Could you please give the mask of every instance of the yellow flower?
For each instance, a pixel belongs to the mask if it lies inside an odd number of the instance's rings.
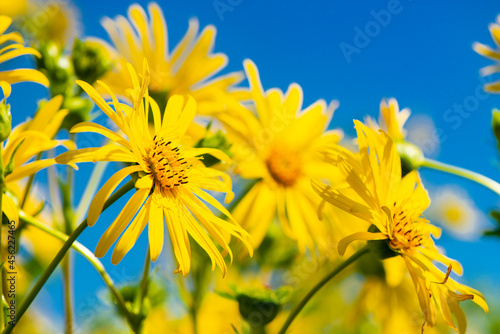
[[[129,7],[128,14],[129,20],[119,15],[115,20],[106,18],[101,22],[109,35],[113,46],[101,40],[97,40],[109,53],[111,58],[115,61],[116,66],[103,77],[102,81],[110,87],[113,92],[122,92],[127,88],[132,86],[126,64],[131,63],[138,71],[142,73],[143,59],[146,58],[151,69],[151,79],[148,87],[151,95],[157,102],[161,106],[165,104],[169,96],[177,94],[193,96],[198,106],[197,113],[208,114],[225,110],[231,105],[233,109],[238,107],[237,92],[228,93],[229,89],[243,79],[242,73],[231,73],[213,79],[214,75],[224,68],[227,63],[227,56],[221,53],[213,54],[212,51],[215,40],[216,30],[214,26],[207,26],[198,34],[199,24],[196,19],[190,20],[188,30],[183,38],[173,50],[169,52],[167,29],[162,10],[156,3],[152,2],[148,5],[149,19],[144,9],[136,4]]]
[[[488,308],[483,296],[478,292],[448,278],[452,269],[461,276],[462,269],[459,263],[444,256],[437,249],[430,235],[439,236],[440,229],[432,225],[420,215],[431,204],[426,191],[422,186],[418,173],[414,171],[401,178],[401,162],[394,143],[388,135],[382,132],[378,133],[355,120],[359,149],[359,156],[348,153],[334,153],[326,157],[327,161],[335,164],[344,175],[349,188],[334,188],[313,180],[313,188],[325,200],[357,217],[365,220],[374,226],[378,232],[357,232],[341,240],[338,246],[340,255],[343,255],[348,245],[355,240],[385,240],[392,253],[403,257],[415,286],[420,305],[428,325],[435,326],[436,307],[440,310],[449,326],[455,328],[452,316],[454,313],[461,334],[465,331],[465,317],[457,302],[470,298],[487,312]],[[446,274],[437,269],[433,262],[440,263],[449,268]],[[347,191],[355,191],[354,195],[346,196]]]
[[[65,109],[60,109],[63,101],[62,96],[56,96],[42,106],[33,119],[20,124],[13,129],[7,141],[3,143],[2,152],[2,159],[8,173],[5,178],[5,185],[7,189],[16,188],[15,182],[20,180],[56,163],[53,158],[32,161],[37,155],[58,146],[63,146],[69,149],[74,149],[76,145],[70,140],[55,140],[53,139],[60,127],[64,118],[69,112]],[[12,199],[4,194],[3,199],[2,208],[8,217],[15,217],[16,222],[18,218],[17,206]]]
[[[480,71],[481,76],[487,76],[495,73],[500,71],[500,15],[498,15],[496,23],[492,23],[488,26],[493,39],[496,45],[496,49],[494,49],[489,46],[476,42],[473,45],[473,49],[479,54],[490,59],[494,60],[496,64],[484,67]],[[500,93],[500,81],[488,84],[485,84],[484,89],[489,92],[494,93]]]
[[[6,31],[12,23],[12,18],[0,14],[0,44],[2,47],[0,50],[0,64],[17,57],[31,54],[40,57],[40,54],[35,50],[31,48],[23,46],[23,37],[17,32],[12,32],[6,33]],[[0,87],[3,91],[5,97],[10,96],[11,90],[10,84],[29,81],[30,82],[36,82],[45,86],[49,85],[48,79],[40,72],[38,70],[21,68],[3,71],[0,72]],[[9,43],[6,47],[5,43]]]
[[[11,17],[15,17],[17,16],[25,13],[27,8],[27,0],[19,0],[15,1],[7,0],[0,0],[0,15],[5,15]]]
[[[196,111],[196,103],[192,98],[175,95],[170,98],[162,120],[158,106],[148,94],[149,72],[145,63],[141,85],[134,69],[129,64],[129,69],[135,89],[128,91],[131,100],[136,101],[133,108],[119,102],[108,86],[98,80],[98,84],[112,96],[114,111],[89,84],[79,81],[77,82],[100,108],[118,127],[127,138],[95,123],[85,122],[78,124],[71,129],[72,133],[89,132],[101,133],[113,143],[100,147],[81,149],[65,153],[55,159],[59,162],[71,164],[80,162],[117,161],[131,164],[113,175],[96,194],[89,208],[88,219],[89,226],[94,225],[102,210],[103,204],[120,182],[132,174],[138,174],[139,178],[135,185],[137,190],[101,238],[95,251],[96,256],[102,257],[124,231],[113,252],[112,263],[117,264],[133,246],[139,235],[148,223],[149,242],[152,261],[157,259],[163,247],[164,223],[165,219],[178,263],[177,271],[186,276],[190,269],[190,248],[189,235],[207,252],[212,261],[212,270],[217,264],[225,274],[226,267],[223,257],[209,235],[227,252],[232,255],[228,242],[231,235],[241,239],[250,250],[249,236],[234,220],[229,212],[215,199],[202,189],[227,193],[226,200],[232,199],[231,180],[227,174],[204,166],[199,156],[209,153],[222,161],[228,161],[228,157],[219,150],[186,147],[181,144],[181,140],[192,121]],[[229,222],[219,218],[207,207],[203,200],[226,216]],[[148,127],[148,118],[150,110],[153,116],[154,128]]]
[[[377,129],[381,128],[390,135],[392,139],[396,141],[400,140],[404,140],[406,136],[406,131],[404,130],[404,126],[411,113],[409,109],[407,108],[400,110],[397,100],[391,97],[389,100],[383,99],[380,104],[380,112],[379,116],[378,123],[370,117],[367,117],[366,122],[372,129]]]
[[[319,100],[302,111],[302,88],[298,85],[293,83],[285,94],[276,88],[263,92],[257,68],[253,62],[246,60],[244,66],[250,85],[251,95],[258,116],[245,108],[239,116],[229,114],[219,117],[233,142],[234,160],[238,163],[235,172],[244,178],[255,180],[255,184],[233,211],[233,215],[252,236],[256,247],[260,244],[276,214],[285,233],[297,242],[300,249],[303,253],[308,246],[312,251],[316,245],[321,248],[328,248],[333,227],[329,224],[318,219],[317,208],[321,200],[312,190],[310,184],[310,177],[328,178],[336,172],[332,167],[322,161],[319,152],[325,148],[336,145],[342,136],[342,132],[338,130],[325,132],[333,112],[333,108],[327,108],[325,101]]]

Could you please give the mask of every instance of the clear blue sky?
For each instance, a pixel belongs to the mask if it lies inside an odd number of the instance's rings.
[[[437,159],[482,173],[496,180],[500,180],[498,152],[490,129],[491,111],[494,107],[500,108],[500,95],[485,95],[480,88],[482,84],[478,71],[491,62],[473,52],[471,45],[475,41],[493,45],[487,26],[500,12],[500,3],[496,1],[442,1],[438,3],[428,0],[374,1],[317,1],[313,2],[297,1],[259,2],[246,0],[222,0],[218,1],[158,1],[164,11],[169,31],[169,41],[171,49],[186,31],[189,18],[198,16],[201,27],[211,23],[218,28],[215,51],[227,53],[229,60],[228,71],[241,70],[243,58],[251,58],[259,68],[264,88],[278,87],[285,90],[291,82],[298,82],[304,90],[304,106],[318,99],[339,100],[340,104],[332,122],[332,127],[342,127],[347,134],[354,135],[352,118],[362,119],[367,114],[377,117],[380,100],[384,97],[396,97],[401,107],[409,107],[414,114],[426,114],[431,116],[440,132],[441,149]],[[445,247],[449,256],[458,260],[464,265],[465,273],[463,281],[484,292],[487,282],[500,282],[499,262],[491,263],[491,254],[500,254],[500,239],[482,239],[477,243],[455,241],[444,235],[438,243]],[[104,16],[125,15],[129,4],[125,1],[108,1],[87,0],[74,2],[80,11],[84,36],[108,37],[98,21]],[[486,189],[437,172],[423,171],[423,179],[434,185],[456,183],[466,188],[478,207],[487,211],[500,205],[498,197]],[[78,310],[78,306],[92,304],[91,296],[104,285],[87,264],[76,273],[77,312],[82,319],[89,314]],[[142,268],[145,251],[144,235],[140,243],[119,266],[111,266],[109,255],[102,260],[111,271],[134,279]],[[106,225],[102,218],[96,226],[87,230],[79,240],[93,250]],[[61,294],[56,287],[60,281],[57,277],[51,280],[53,287],[36,302],[40,306],[45,297],[58,303]],[[31,104],[43,96],[43,90],[34,88]],[[463,104],[468,116],[461,116],[453,109]],[[347,57],[341,47],[357,49]],[[20,103],[20,94],[14,94],[11,104]],[[26,115],[14,114],[14,121],[23,120]],[[368,32],[363,41],[359,36],[359,31]],[[107,217],[112,218],[117,211],[109,210]],[[380,18],[382,10],[393,13]],[[225,10],[215,8],[221,3],[226,4]],[[383,23],[375,23],[376,12]],[[163,265],[172,258],[163,256]],[[147,5],[148,1],[139,1],[143,6]]]

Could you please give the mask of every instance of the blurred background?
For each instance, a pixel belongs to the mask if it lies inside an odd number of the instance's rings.
[[[381,98],[397,98],[401,108],[410,108],[412,114],[406,126],[409,140],[420,146],[426,155],[437,160],[476,171],[500,182],[499,155],[491,128],[491,113],[493,108],[500,108],[500,95],[486,94],[482,89],[483,84],[497,78],[481,78],[479,69],[492,63],[471,50],[473,41],[493,45],[488,26],[500,12],[500,3],[496,1],[446,1],[437,3],[429,0],[372,1],[262,2],[235,0],[191,1],[157,1],[165,13],[170,47],[174,46],[186,32],[189,18],[198,17],[201,27],[212,24],[218,29],[214,52],[224,52],[230,59],[223,73],[241,70],[243,59],[250,58],[259,68],[264,89],[275,87],[286,90],[290,83],[296,82],[303,87],[305,107],[319,99],[338,100],[339,104],[329,128],[343,128],[347,141],[355,135],[352,120],[368,116],[377,117]],[[451,258],[458,259],[464,267],[464,276],[457,279],[483,292],[491,307],[491,314],[485,317],[477,307],[466,311],[471,328],[480,328],[500,314],[500,268],[499,264],[500,238],[482,236],[483,231],[493,228],[488,212],[500,207],[499,196],[485,188],[459,178],[424,169],[421,174],[433,202],[429,214],[437,226],[447,221],[441,209],[451,201],[465,210],[468,217],[467,232],[457,236],[444,227],[443,235],[437,242]],[[77,36],[109,39],[99,21],[106,16],[126,15],[130,1],[60,0],[72,10],[66,18]],[[76,322],[84,326],[111,308],[99,297],[105,286],[92,267],[79,256],[75,256],[75,308]],[[138,243],[118,266],[111,265],[111,253],[101,259],[116,282],[134,282],[140,277],[146,252],[147,236],[143,233]],[[60,273],[56,273],[34,303],[56,332],[62,331],[63,305]],[[10,100],[14,124],[24,121],[35,110],[37,101],[47,97],[47,90],[37,85],[27,83],[15,85]],[[107,227],[106,222],[116,216],[118,209],[111,207],[94,227],[87,229],[78,240],[92,250]],[[172,255],[166,250],[154,266],[165,284],[174,285]],[[83,165],[75,187],[83,189],[90,167]],[[110,166],[104,177],[111,175],[114,167]],[[138,1],[144,7],[149,1]],[[41,176],[36,179],[43,183],[45,178]]]

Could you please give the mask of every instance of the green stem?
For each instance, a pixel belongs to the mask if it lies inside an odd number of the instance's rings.
[[[73,334],[73,310],[72,303],[73,305],[72,283],[71,264],[72,260],[69,252],[64,258],[62,264],[61,263],[63,274],[64,295],[65,315],[65,334]]]
[[[20,208],[23,210],[29,196],[30,192],[31,191],[35,176],[35,174],[31,174],[29,178],[24,192],[23,197],[20,203]],[[42,153],[39,153],[35,159],[35,161],[37,161],[41,159]]]
[[[426,158],[420,166],[442,171],[462,177],[468,179],[484,186],[495,192],[500,195],[500,184],[497,182],[481,174],[462,168],[447,164],[441,162]]]
[[[132,322],[133,317],[126,305],[126,303],[118,289],[115,287],[112,279],[106,271],[104,266],[100,260],[86,247],[77,241],[75,241],[70,247],[80,254],[95,268],[114,297],[119,308],[125,315],[130,324]],[[21,211],[19,213],[20,220],[24,222],[25,224],[33,226],[62,241],[65,242],[70,238],[65,234],[50,227]]]
[[[73,334],[73,297],[72,268],[71,270],[72,257],[70,252],[68,252],[63,260],[62,265],[64,292],[65,316],[65,334]],[[73,168],[69,168],[67,173],[66,183],[61,182],[59,183],[62,196],[64,227],[64,232],[68,235],[72,233],[74,228],[74,214],[72,204],[72,194],[71,190],[73,187]],[[70,140],[75,141],[75,135],[71,134]]]
[[[338,266],[311,289],[307,295],[301,300],[291,312],[278,334],[284,334],[292,322],[308,302],[323,286],[344,269],[357,260],[365,254],[369,252],[369,248],[365,246],[343,262]]]
[[[37,295],[53,272],[62,260],[71,246],[88,225],[87,224],[87,219],[85,219],[74,231],[69,237],[55,257],[38,280],[30,292],[21,305],[16,315],[16,319],[14,325],[8,324],[6,328],[2,332],[2,334],[6,334],[11,333],[16,323],[20,320]],[[134,182],[131,180],[124,185],[108,198],[103,207],[103,211],[130,190],[134,188]]]
[[[134,333],[138,334],[142,332],[143,321],[144,319],[143,314],[143,310],[144,300],[148,294],[149,280],[150,267],[151,263],[150,249],[148,246],[144,267],[142,278],[139,287],[134,305],[134,312],[139,315],[133,327]]]
[[[2,143],[0,143],[0,262],[3,258],[3,254],[2,232],[3,228],[2,224],[3,218],[3,201],[4,185],[5,181],[4,176],[4,167],[2,153]],[[3,300],[3,275],[5,263],[0,269],[0,295]],[[0,329],[3,330],[5,326],[5,312],[3,306],[1,307],[0,322]]]

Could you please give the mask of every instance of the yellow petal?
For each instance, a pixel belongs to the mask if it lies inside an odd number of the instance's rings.
[[[339,242],[338,247],[338,251],[341,257],[342,256],[343,256],[349,244],[355,241],[360,240],[358,241],[377,240],[383,240],[388,239],[387,235],[377,232],[379,233],[363,232],[358,232],[344,238]]]
[[[41,84],[46,87],[50,86],[47,78],[42,73],[37,70],[31,69],[16,69],[14,70],[4,71],[0,72],[0,81],[5,81],[11,84],[22,82],[33,82]]]
[[[119,263],[122,259],[130,250],[134,245],[147,224],[149,219],[149,209],[151,200],[148,199],[130,225],[125,231],[120,239],[116,245],[113,251],[111,262],[115,265]]]
[[[136,214],[142,205],[149,194],[149,189],[140,189],[132,196],[121,211],[113,222],[105,232],[100,239],[97,245],[94,253],[98,257],[102,257],[106,254],[109,249],[129,224],[132,219]]]
[[[28,176],[32,175],[39,171],[56,163],[55,159],[43,159],[45,160],[40,160],[29,163],[23,166],[18,167],[14,169],[14,171],[5,178],[5,182],[10,182],[21,179]]]
[[[167,207],[164,211],[168,230],[171,239],[174,252],[179,265],[178,270],[185,278],[190,270],[190,259],[191,253],[189,240],[187,232],[183,224],[184,217],[182,216],[177,207]],[[163,232],[163,226],[160,231]],[[158,232],[156,236],[159,237]]]
[[[102,211],[104,204],[108,198],[118,185],[118,184],[122,182],[124,178],[133,173],[143,169],[139,166],[130,166],[121,169],[110,177],[97,193],[91,203],[88,211],[87,222],[89,226],[93,226],[97,220]]]
[[[137,158],[128,150],[120,146],[112,145],[106,145],[101,147],[80,149],[66,152],[60,155],[55,158],[56,162],[60,164],[71,164],[83,162],[113,161],[124,162],[136,162]]]

